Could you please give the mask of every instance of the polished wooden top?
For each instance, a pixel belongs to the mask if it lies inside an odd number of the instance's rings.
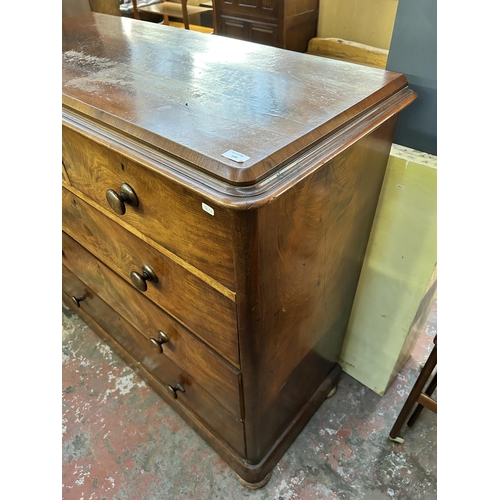
[[[265,178],[324,138],[340,133],[356,118],[365,114],[407,86],[407,79],[400,74],[213,35],[207,35],[131,19],[93,13],[63,19],[63,90],[63,108],[120,131],[160,153],[164,151],[203,173],[234,185],[252,185]],[[228,151],[235,151],[243,156],[230,159],[222,155]]]

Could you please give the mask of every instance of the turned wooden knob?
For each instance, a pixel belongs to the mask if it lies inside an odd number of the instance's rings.
[[[164,332],[159,330],[158,335],[158,339],[153,338],[149,338],[151,347],[158,353],[161,354],[163,351],[162,344],[166,343],[170,340],[169,339],[168,335]]]
[[[185,389],[179,384],[178,384],[174,387],[173,387],[169,385],[167,387],[171,396],[174,398],[172,399],[177,399],[177,391],[185,392]]]
[[[120,194],[116,193],[114,190],[110,189],[106,191],[106,198],[111,208],[119,215],[124,215],[126,210],[125,203],[136,208],[139,204],[138,197],[132,188],[127,184],[123,183],[120,187]]]
[[[147,265],[142,265],[142,275],[135,271],[130,272],[130,277],[133,285],[139,290],[143,292],[147,290],[147,285],[146,281],[151,281],[149,282],[158,283],[158,279],[155,273],[151,267]]]
[[[84,300],[86,297],[83,295],[79,297],[71,296],[71,299],[73,303],[74,303],[76,307],[80,307],[80,302]]]

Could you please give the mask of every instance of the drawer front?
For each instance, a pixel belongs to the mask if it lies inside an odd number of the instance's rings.
[[[277,47],[279,46],[279,37],[278,26],[274,24],[254,22],[253,21],[249,23],[250,41],[261,44],[266,45]]]
[[[202,205],[206,200],[197,194],[170,181],[159,174],[132,161],[126,157],[107,148],[63,126],[63,162],[72,186],[80,191],[104,208],[169,250],[230,289],[234,291],[234,263],[232,247],[232,228],[230,211],[221,207],[213,207],[213,215],[204,210]],[[110,206],[106,194],[108,190],[113,190],[119,196],[122,183],[130,186],[137,197],[138,207],[124,203],[124,215],[117,215]]]
[[[279,0],[215,0],[217,7],[217,12],[226,15],[245,18],[259,18],[265,20],[277,20],[279,11]]]
[[[130,283],[130,272],[142,273],[142,266],[147,265],[155,272],[158,282],[145,281],[147,288],[143,293],[162,308],[173,315],[227,359],[239,365],[236,314],[236,304],[200,279],[147,244],[67,190],[63,188],[63,230]]]
[[[219,33],[228,37],[243,40],[251,41],[255,43],[259,43],[264,45],[277,46],[279,45],[279,37],[278,26],[275,24],[264,23],[256,21],[251,21],[229,16],[222,15],[220,18],[219,29]]]
[[[155,378],[162,388],[169,394],[168,386],[174,387],[179,383],[186,392],[176,391],[177,399],[169,398],[172,406],[180,405],[184,406],[197,415],[207,426],[211,430],[237,451],[243,457],[245,452],[243,424],[235,416],[231,414],[203,389],[197,381],[168,358],[164,356],[157,356],[149,348],[147,339],[103,301],[87,286],[80,281],[68,270],[63,265],[63,299],[77,313],[83,313],[89,316],[130,356]],[[70,297],[80,298],[84,297],[77,308]]]
[[[238,373],[235,369],[183,327],[107,267],[69,236],[63,233],[63,264],[104,301],[148,339],[158,340],[160,330],[168,336],[169,340],[161,345],[162,353],[156,355],[161,358],[166,356],[187,372],[197,379],[199,383],[233,415],[240,417],[239,386]]]

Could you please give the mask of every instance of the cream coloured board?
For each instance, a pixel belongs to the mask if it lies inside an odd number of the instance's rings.
[[[416,338],[409,334],[420,304],[428,288],[437,260],[437,157],[400,146],[393,145],[376,214],[343,348],[340,362],[344,371],[379,395],[383,395],[397,374],[398,369],[406,362]]]

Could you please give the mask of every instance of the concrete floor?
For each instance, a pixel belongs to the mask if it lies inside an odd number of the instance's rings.
[[[252,491],[241,486],[231,468],[85,324],[63,306],[63,375],[62,499],[67,500],[144,500],[173,499],[177,500],[242,499],[308,500],[312,499],[375,500],[383,499],[428,500],[436,499],[437,467],[436,452],[437,416],[425,408],[413,428],[403,427],[404,445],[388,441],[388,434],[431,348],[436,329],[437,306],[435,304],[410,359],[384,397],[380,397],[344,373],[335,396],[326,400],[278,464],[268,485],[263,489]]]

